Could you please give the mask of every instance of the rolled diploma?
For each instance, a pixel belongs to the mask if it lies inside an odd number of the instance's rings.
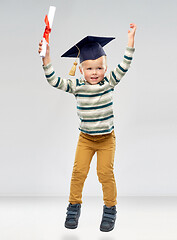
[[[55,13],[56,7],[54,6],[50,6],[48,14],[48,17],[50,28],[52,28],[53,21]],[[46,51],[47,43],[44,37],[43,40],[42,50],[40,54],[40,57],[45,57]],[[50,38],[50,35],[49,36]]]

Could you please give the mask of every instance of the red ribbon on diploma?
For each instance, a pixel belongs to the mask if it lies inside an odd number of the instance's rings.
[[[46,26],[43,36],[48,44],[49,44],[49,35],[51,31],[51,29],[49,23],[48,17],[46,14],[45,19],[45,21],[44,19]]]

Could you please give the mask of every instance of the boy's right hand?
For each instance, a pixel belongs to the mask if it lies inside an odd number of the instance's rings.
[[[50,55],[50,48],[48,44],[47,43],[46,53],[45,57],[42,58],[44,66],[50,63],[51,62]],[[39,43],[39,47],[38,52],[40,54],[42,50],[42,47],[43,41],[42,39]]]

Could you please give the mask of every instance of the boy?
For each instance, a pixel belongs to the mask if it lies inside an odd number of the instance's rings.
[[[112,94],[115,87],[127,71],[130,65],[134,50],[134,38],[136,30],[136,24],[130,24],[131,31],[128,29],[128,46],[126,49],[123,62],[116,67],[110,74],[105,76],[107,70],[106,55],[102,47],[114,39],[115,38],[106,38],[87,36],[66,52],[62,57],[76,57],[80,59],[80,64],[79,69],[84,78],[76,79],[63,79],[56,76],[51,63],[49,46],[47,46],[46,56],[43,59],[43,66],[46,78],[52,86],[75,95],[77,102],[77,112],[80,119],[80,134],[76,151],[75,159],[71,181],[70,189],[69,204],[67,208],[67,215],[65,223],[65,227],[71,229],[77,228],[81,209],[82,197],[82,190],[90,167],[90,163],[95,152],[97,152],[97,170],[98,178],[102,186],[104,203],[102,220],[100,226],[100,230],[107,232],[113,230],[116,218],[117,190],[113,171],[115,148],[115,137],[113,119]],[[42,49],[42,40],[39,44],[39,54]]]

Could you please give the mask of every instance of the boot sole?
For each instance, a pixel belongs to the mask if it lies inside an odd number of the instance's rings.
[[[78,225],[74,226],[70,226],[65,224],[65,227],[69,229],[75,229],[79,226]]]
[[[100,227],[100,231],[104,232],[108,232],[113,230],[114,229],[114,225],[111,229],[105,229]]]

